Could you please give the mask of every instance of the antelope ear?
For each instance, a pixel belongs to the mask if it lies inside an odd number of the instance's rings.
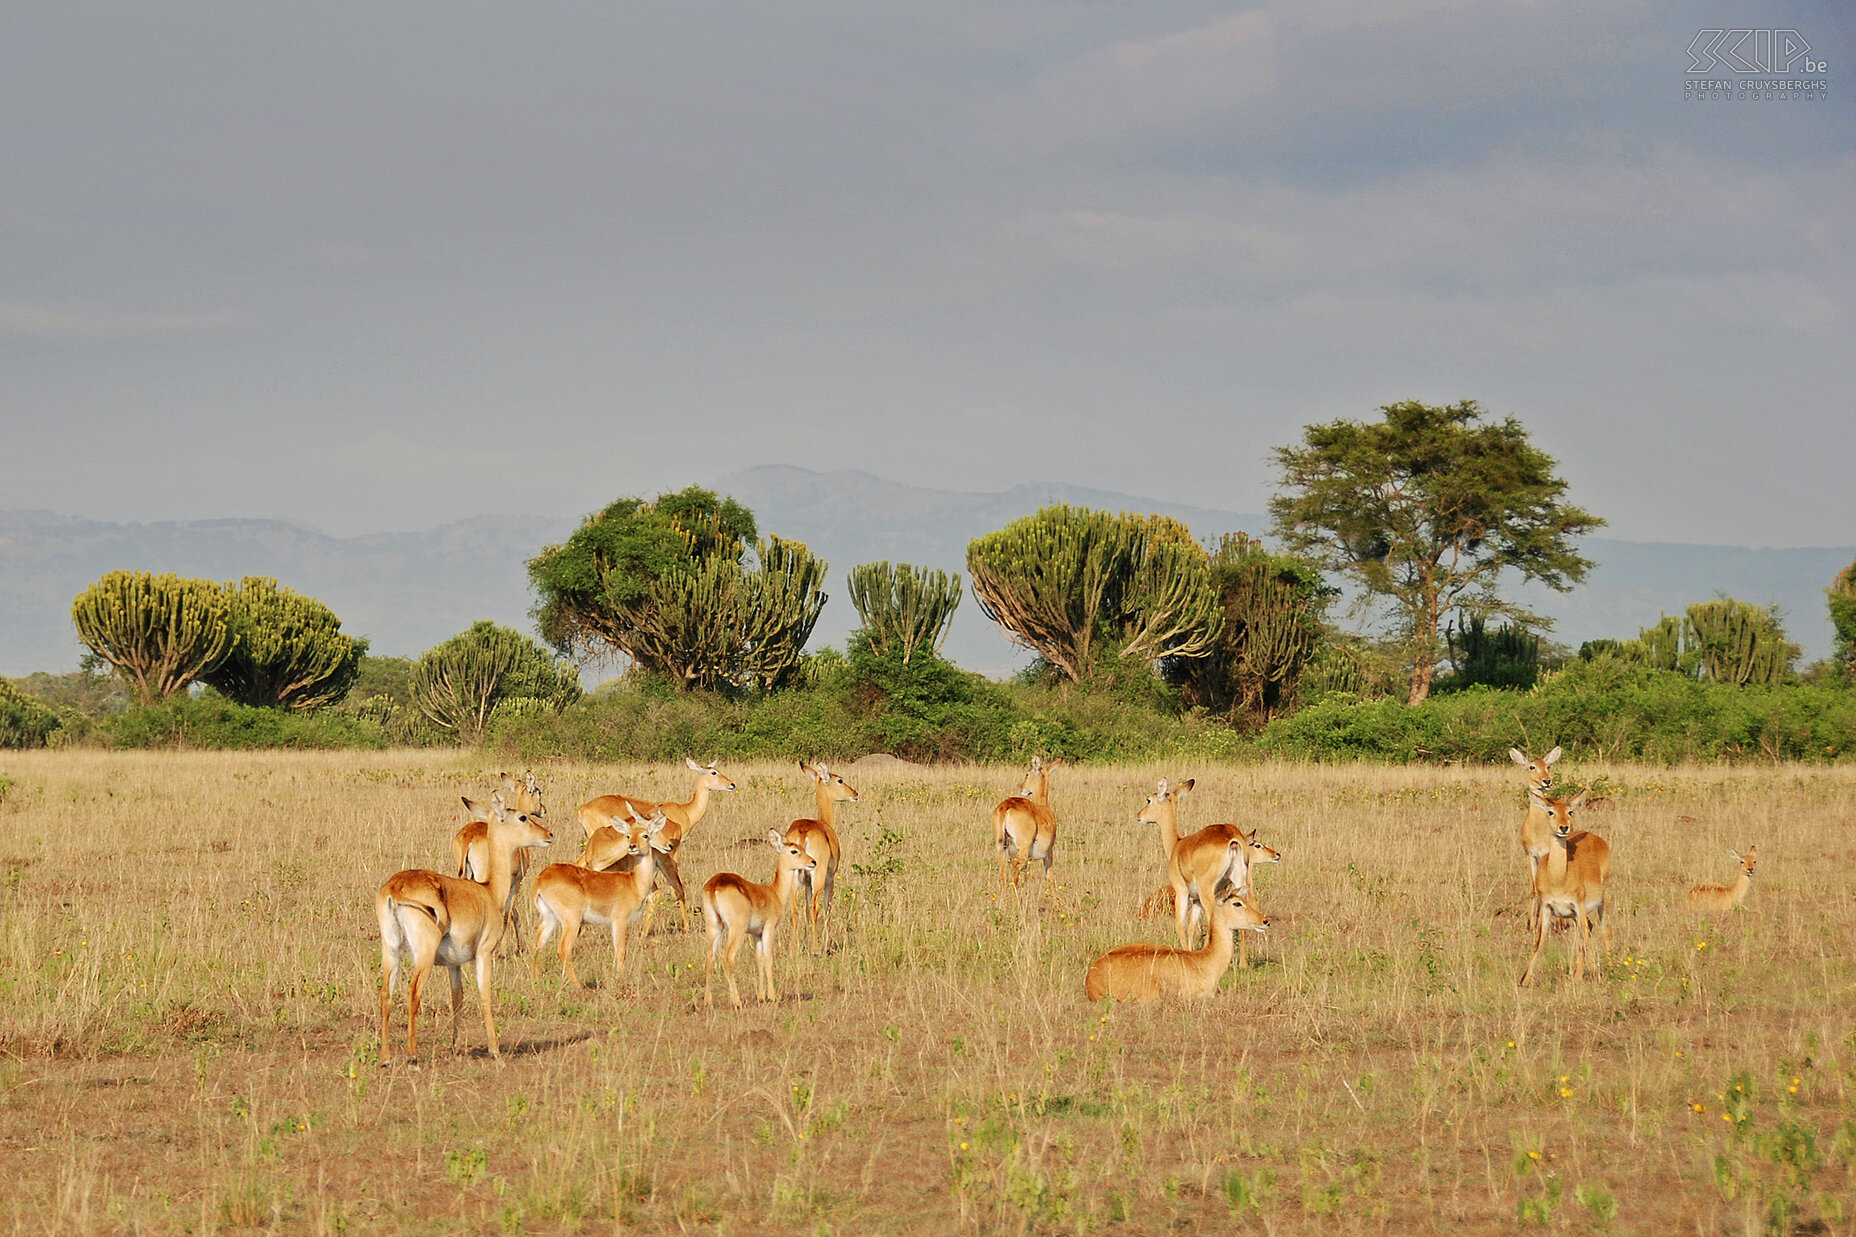
[[[1748,862],[1756,861],[1758,846],[1751,846],[1744,854]]]
[[[1189,778],[1182,782],[1177,789],[1177,794],[1184,794],[1192,791],[1196,783],[1196,779]]]
[[[776,849],[782,849],[785,844],[784,835],[776,828],[769,827],[767,834],[769,844]]]
[[[473,821],[486,823],[492,819],[492,811],[490,807],[466,797],[462,797],[462,801]]]
[[[1063,765],[1065,763],[1063,758],[1059,757],[1051,760],[1044,766],[1047,770],[1053,768]]]
[[[1160,777],[1157,783],[1157,797],[1163,798],[1167,795],[1169,785],[1168,780],[1164,777]]]
[[[1524,754],[1517,748],[1511,747],[1509,754],[1513,762],[1518,765],[1526,768],[1530,763]]]
[[[819,762],[814,766],[815,774],[821,782],[830,779],[830,773],[828,765],[823,762]]]
[[[1031,764],[1031,770],[1034,774],[1040,771],[1043,767],[1043,762],[1041,756],[1034,755]]]
[[[662,831],[667,825],[667,819],[660,810],[652,817],[647,826],[647,836],[654,837]]]
[[[703,772],[704,768],[692,759],[686,756],[685,761],[686,765],[690,770],[698,772]]]
[[[1562,748],[1556,745],[1543,759],[1544,764],[1551,766],[1559,761],[1562,755]]]
[[[514,793],[519,790],[519,786],[515,779],[506,773],[501,773],[499,776],[505,790]]]
[[[526,787],[530,794],[538,794],[540,789],[536,775],[531,771],[526,772]]]
[[[1567,803],[1567,809],[1569,813],[1580,809],[1584,806],[1589,791],[1582,791]]]
[[[503,796],[500,791],[492,794],[491,799],[492,812],[496,821],[503,822],[507,820],[509,815]]]

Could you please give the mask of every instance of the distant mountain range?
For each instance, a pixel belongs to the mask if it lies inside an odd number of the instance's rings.
[[[0,512],[0,675],[74,668],[81,651],[68,617],[71,598],[108,569],[129,568],[225,579],[267,574],[332,606],[350,632],[367,635],[376,653],[414,655],[484,617],[528,631],[529,594],[524,562],[542,546],[565,538],[577,521],[536,516],[480,516],[425,532],[337,538],[294,524],[261,519],[119,525],[32,511]],[[729,474],[713,486],[753,508],[762,530],[801,540],[830,562],[829,601],[812,644],[841,644],[858,620],[844,592],[844,573],[854,564],[883,559],[963,572],[967,541],[1052,502],[1166,514],[1182,519],[1202,538],[1238,530],[1260,532],[1268,522],[1259,514],[1212,510],[1075,486],[1028,483],[1000,493],[966,493],[906,485],[848,469],[823,473],[787,466],[766,466]],[[1582,548],[1597,564],[1585,584],[1565,596],[1541,589],[1522,590],[1528,604],[1558,620],[1554,638],[1570,645],[1599,636],[1627,636],[1661,616],[1720,593],[1783,609],[1788,630],[1812,658],[1827,655],[1832,641],[1822,590],[1856,555],[1856,547],[1748,549],[1591,538]],[[1008,673],[1027,660],[980,612],[969,593],[958,612],[944,652],[957,663],[993,675]]]
[[[376,653],[414,655],[483,617],[527,630],[530,600],[524,563],[540,546],[567,536],[575,521],[532,516],[480,516],[425,532],[339,538],[280,521],[235,519],[175,523],[119,524],[58,516],[44,511],[0,511],[0,675],[74,669],[83,650],[69,618],[72,597],[108,570],[135,569],[225,580],[263,574],[329,605],[343,619],[345,631],[368,636]]]

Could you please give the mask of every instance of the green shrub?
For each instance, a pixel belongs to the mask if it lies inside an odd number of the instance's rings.
[[[62,727],[62,721],[57,711],[17,689],[5,679],[0,679],[0,748],[15,749],[44,747]]]
[[[1340,695],[1270,724],[1258,737],[1258,748],[1266,755],[1307,759],[1440,760],[1499,761],[1513,744],[1536,749],[1558,744],[1580,756],[1660,762],[1755,759],[1831,760],[1856,750],[1856,703],[1847,692],[1804,684],[1741,687],[1700,681],[1681,673],[1648,669],[1611,654],[1602,653],[1549,676],[1529,693],[1476,687],[1409,707],[1389,701],[1360,702]]]
[[[384,748],[389,742],[379,725],[331,711],[304,713],[242,705],[211,692],[197,699],[180,697],[156,706],[133,710],[99,724],[98,736],[116,748],[266,749],[279,748],[304,749]]]

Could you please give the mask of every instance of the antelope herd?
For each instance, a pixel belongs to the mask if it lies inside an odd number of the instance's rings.
[[[418,1062],[417,1023],[424,982],[436,965],[449,971],[455,1051],[465,964],[473,964],[490,1056],[502,1064],[490,1002],[490,961],[507,939],[522,953],[519,893],[529,851],[553,844],[539,782],[530,772],[521,780],[506,776],[487,804],[464,798],[470,819],[454,836],[455,877],[418,869],[396,873],[375,897],[382,955],[380,1063],[392,1064],[389,1032],[392,998],[404,955],[411,958],[406,1058]],[[1252,869],[1282,859],[1251,830],[1220,822],[1181,836],[1178,809],[1196,782],[1161,779],[1134,819],[1158,832],[1175,925],[1178,945],[1132,942],[1094,959],[1083,980],[1087,1000],[1202,1000],[1214,995],[1235,954],[1240,968],[1248,966],[1247,932],[1267,933],[1271,920],[1254,901]],[[675,856],[709,808],[711,794],[736,790],[717,765],[685,761],[695,780],[689,800],[658,801],[617,794],[594,797],[577,810],[585,841],[577,861],[546,866],[533,881],[532,901],[542,929],[531,947],[530,976],[538,975],[543,949],[556,938],[564,980],[578,985],[571,955],[583,925],[610,928],[616,976],[623,972],[628,934],[642,919],[644,938],[652,931],[652,894],[661,875],[677,903],[679,927],[689,924],[689,906]],[[754,944],[758,999],[778,1001],[773,968],[775,933],[800,896],[797,925],[815,952],[830,938],[830,909],[843,847],[834,816],[837,805],[858,803],[858,791],[822,762],[800,762],[815,797],[815,815],[765,833],[775,861],[773,881],[761,884],[735,872],[717,872],[701,888],[700,915],[708,940],[703,999],[712,1005],[712,975],[720,955],[733,1005],[741,1005],[734,964],[742,943]],[[1528,919],[1535,945],[1519,984],[1531,987],[1550,928],[1571,927],[1569,978],[1604,972],[1590,954],[1594,932],[1610,962],[1607,898],[1612,847],[1601,836],[1573,828],[1573,816],[1598,803],[1587,792],[1556,799],[1553,768],[1563,753],[1557,746],[1538,759],[1512,748],[1509,756],[1525,772],[1527,808],[1519,830],[1528,867]],[[1057,816],[1051,802],[1050,773],[1063,762],[1035,758],[1017,793],[1002,800],[991,814],[1001,883],[1016,900],[1030,864],[1039,863],[1054,898]],[[1699,884],[1687,891],[1687,906],[1695,912],[1729,912],[1742,905],[1756,872],[1757,847],[1730,853],[1742,869],[1733,885]]]

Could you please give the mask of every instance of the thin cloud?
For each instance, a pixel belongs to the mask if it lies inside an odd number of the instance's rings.
[[[126,312],[50,305],[40,302],[0,300],[0,337],[59,343],[110,343],[162,338],[222,335],[247,327],[248,319],[231,310],[195,313]]]
[[[1182,32],[1122,42],[1095,50],[1040,74],[1024,96],[1027,136],[1043,145],[1062,145],[1190,128],[1230,112],[1270,92],[1276,81],[1271,15],[1254,11]]]

